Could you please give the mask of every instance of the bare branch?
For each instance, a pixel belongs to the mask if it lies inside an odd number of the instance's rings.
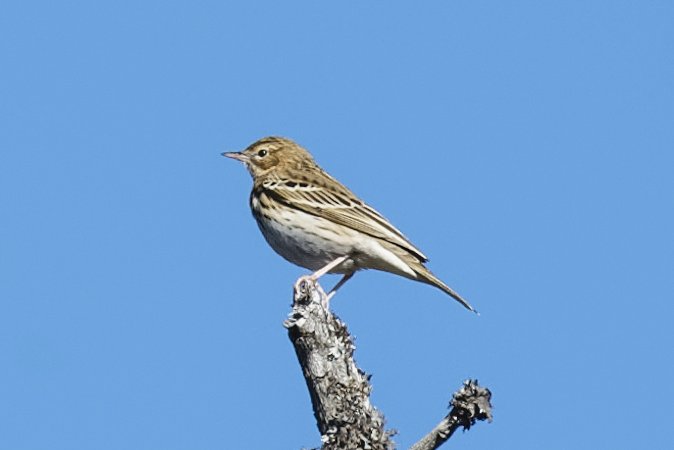
[[[478,386],[477,380],[467,380],[459,390],[454,394],[450,405],[452,408],[448,415],[429,433],[423,438],[411,447],[410,450],[432,450],[436,449],[450,438],[460,426],[467,430],[479,420],[481,421],[485,420],[492,421],[490,398],[491,400],[491,392],[486,388]]]
[[[369,396],[372,389],[367,375],[354,364],[353,355],[355,347],[344,323],[323,306],[327,303],[325,292],[318,284],[307,278],[302,278],[295,284],[293,311],[284,324],[296,351],[310,394],[315,415],[323,444],[322,449],[360,449],[389,450],[394,448],[390,433],[384,430],[384,416],[370,403]]]
[[[394,450],[394,444],[391,437],[395,432],[384,430],[384,417],[370,402],[369,396],[372,389],[367,375],[356,366],[353,357],[355,347],[345,324],[327,309],[327,297],[320,285],[308,277],[303,277],[295,284],[292,313],[284,323],[299,360],[309,391],[318,428],[321,434],[322,450],[366,449],[377,450]],[[434,450],[447,441],[460,426],[467,430],[478,420],[491,420],[490,390],[479,386],[475,380],[467,380],[453,396],[450,412],[431,432],[413,446],[410,450]]]

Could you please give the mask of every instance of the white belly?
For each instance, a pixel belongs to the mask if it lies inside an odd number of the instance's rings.
[[[352,254],[355,250],[354,245],[359,236],[357,232],[344,227],[337,226],[323,219],[300,211],[284,209],[274,211],[280,213],[274,221],[262,216],[255,215],[260,230],[271,247],[284,258],[293,263],[311,270],[318,270],[330,262],[341,256]],[[336,272],[343,273],[353,268],[340,266]]]
[[[277,206],[273,211],[273,220],[260,213],[258,201],[251,202],[254,216],[262,233],[269,244],[276,252],[290,262],[313,271],[317,270],[338,258],[347,255],[351,258],[334,269],[331,273],[346,273],[361,269],[373,269],[382,270],[415,279],[416,273],[378,239],[347,227],[336,224],[326,219],[283,206]]]

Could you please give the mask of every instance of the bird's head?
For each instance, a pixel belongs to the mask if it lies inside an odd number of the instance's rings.
[[[315,163],[309,152],[290,139],[279,137],[265,137],[255,142],[249,146],[242,152],[225,152],[221,155],[243,162],[246,166],[253,178],[267,174],[275,170],[287,168],[300,170],[307,167],[314,167]]]

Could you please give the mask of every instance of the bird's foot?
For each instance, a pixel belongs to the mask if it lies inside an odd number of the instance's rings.
[[[325,307],[325,300],[328,296],[318,282],[316,278],[312,275],[306,275],[299,278],[298,279],[295,284],[294,287],[295,296],[307,297],[311,301],[311,291],[316,290],[321,300],[321,304]]]
[[[321,298],[321,303],[324,309],[327,311],[329,310],[330,301],[334,295],[335,295],[336,291],[332,290],[329,292]]]

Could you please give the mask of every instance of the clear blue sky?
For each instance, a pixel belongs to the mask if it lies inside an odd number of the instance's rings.
[[[332,305],[356,338],[358,364],[373,375],[373,401],[385,414],[402,450],[417,440],[444,415],[450,394],[469,376],[494,390],[494,422],[456,436],[448,448],[588,449],[671,448],[674,361],[674,4],[669,1],[586,1],[514,1],[351,2],[149,2],[3,2],[0,19],[0,449],[289,449],[321,445],[305,385],[282,323],[288,312],[292,282],[305,271],[284,261],[267,247],[247,209],[250,178],[242,166],[219,155],[270,134],[290,136],[311,150],[320,164],[390,219],[431,258],[429,268],[474,304],[482,316],[472,315],[436,289],[383,273],[361,272],[339,292]]]

